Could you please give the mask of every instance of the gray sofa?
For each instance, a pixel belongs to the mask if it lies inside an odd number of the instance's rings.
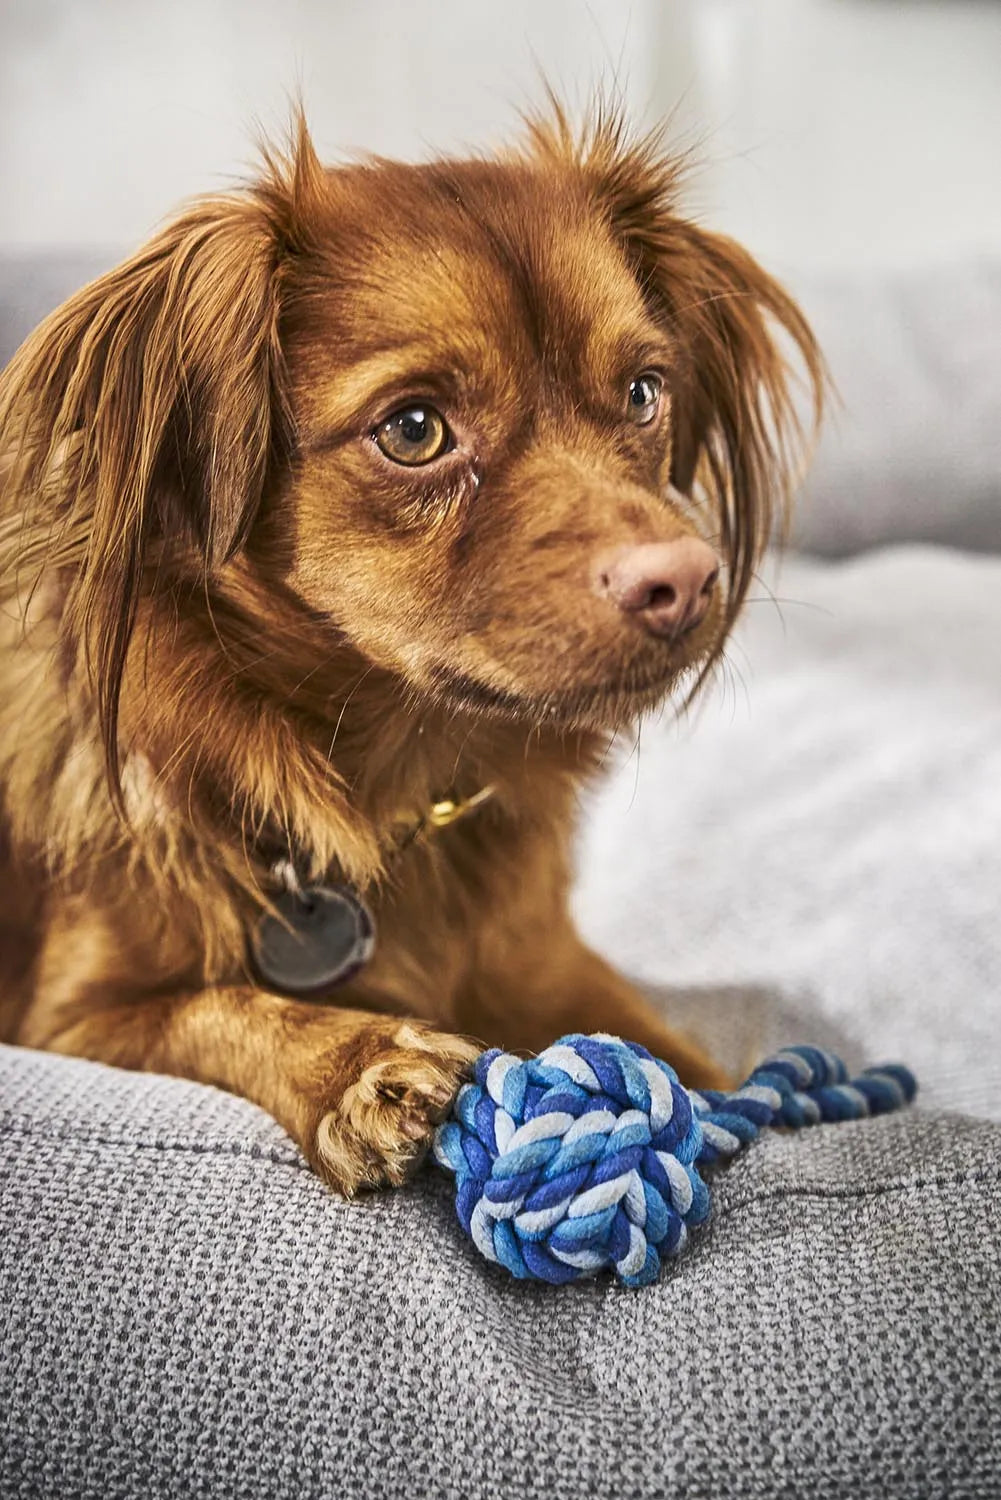
[[[486,1497],[908,1497],[1001,1496],[1001,642],[1001,468],[967,483],[959,451],[937,520],[932,492],[909,529],[899,502],[920,461],[909,442],[902,478],[882,452],[886,514],[865,513],[867,552],[837,560],[795,554],[757,592],[717,689],[690,720],[648,724],[589,807],[581,835],[577,914],[589,936],[737,1067],[784,1041],[818,1040],[860,1063],[905,1059],[922,1082],[918,1107],[898,1116],[767,1137],[714,1175],[712,1220],[655,1286],[636,1292],[604,1279],[559,1290],[515,1283],[478,1259],[454,1223],[448,1183],[429,1169],[407,1188],[346,1206],[315,1181],[279,1128],[255,1107],[205,1087],[0,1048],[0,1492],[11,1497]],[[838,533],[837,450],[878,453],[886,418],[870,433],[828,440],[800,536],[825,552],[850,552],[859,539],[850,506]],[[803,291],[822,333],[825,313],[842,325],[846,292]],[[850,361],[837,370],[849,423],[865,424]],[[955,375],[929,353],[921,380],[943,375],[941,423],[948,427]],[[907,541],[908,531],[999,549],[975,553]],[[987,450],[999,428],[984,417]],[[18,318],[31,298],[12,292]]]

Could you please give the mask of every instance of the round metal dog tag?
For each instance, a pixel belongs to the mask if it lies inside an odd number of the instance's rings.
[[[265,988],[297,998],[322,1000],[325,992],[347,981],[371,959],[375,944],[375,927],[372,915],[360,898],[347,887],[315,885],[281,892],[273,901],[278,915],[265,912],[250,935],[250,953],[256,977]]]

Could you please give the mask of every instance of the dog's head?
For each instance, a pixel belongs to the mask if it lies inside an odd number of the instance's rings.
[[[602,120],[575,138],[559,114],[510,157],[409,166],[379,161],[324,171],[302,127],[287,158],[271,158],[265,178],[244,194],[198,203],[135,257],[60,309],[16,360],[8,377],[9,402],[29,399],[37,479],[58,453],[73,452],[73,495],[91,494],[70,612],[89,648],[112,746],[115,696],[143,577],[191,571],[218,577],[236,557],[329,624],[332,652],[345,643],[404,682],[409,693],[536,723],[611,725],[630,717],[714,659],[741,602],[790,481],[795,430],[781,342],[797,347],[816,393],[823,379],[815,344],[797,308],[742,248],[683,219],[675,208],[677,165],[648,144],[630,145],[615,121]]]

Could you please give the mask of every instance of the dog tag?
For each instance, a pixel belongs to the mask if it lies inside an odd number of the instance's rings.
[[[264,913],[250,936],[250,952],[256,978],[265,988],[293,997],[322,1000],[326,991],[341,984],[358,972],[371,958],[375,944],[375,923],[369,909],[353,891],[343,886],[310,885],[297,890],[284,890],[273,899],[277,914]]]

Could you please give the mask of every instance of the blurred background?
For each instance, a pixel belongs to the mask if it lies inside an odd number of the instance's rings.
[[[597,83],[617,82],[638,124],[674,117],[679,141],[696,145],[703,165],[694,190],[695,205],[770,261],[809,267],[916,264],[1001,248],[1001,6],[955,0],[558,0],[441,0],[421,5],[408,0],[4,0],[0,60],[0,234],[5,247],[126,246],[137,242],[179,197],[215,186],[248,164],[255,121],[275,131],[285,123],[288,93],[301,86],[318,146],[327,158],[357,148],[408,158],[494,144],[517,128],[516,109],[538,98],[540,69],[570,101],[583,102]]]
[[[798,539],[817,550],[837,553],[901,534],[990,546],[1001,544],[997,479],[1001,463],[1001,4],[959,0],[439,0],[432,6],[393,0],[1,0],[0,19],[0,361],[50,306],[136,245],[181,198],[223,185],[252,167],[254,132],[283,130],[292,93],[302,91],[319,151],[328,160],[361,149],[415,159],[433,152],[489,147],[518,131],[518,111],[539,101],[543,74],[572,105],[583,108],[596,86],[619,92],[639,128],[669,118],[672,138],[698,161],[686,204],[693,214],[743,240],[804,302],[826,347],[844,406],[828,427],[800,513]]]

